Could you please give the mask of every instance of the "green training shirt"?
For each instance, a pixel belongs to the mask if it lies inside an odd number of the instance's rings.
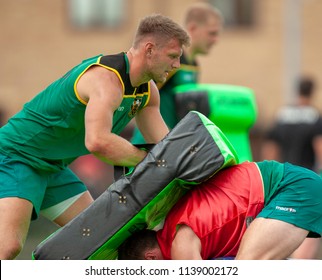
[[[28,164],[35,168],[50,171],[58,171],[65,167],[78,157],[89,153],[85,146],[85,129],[84,118],[87,103],[79,97],[76,89],[76,85],[79,79],[91,66],[97,65],[114,72],[120,80],[123,87],[123,100],[118,109],[114,112],[112,133],[119,134],[141,108],[147,105],[150,95],[150,82],[135,88],[130,83],[128,58],[124,52],[119,54],[103,56],[101,55],[85,60],[76,66],[37,95],[29,102],[24,105],[23,109],[11,118],[6,125],[0,128],[0,152],[5,155],[17,160]]]

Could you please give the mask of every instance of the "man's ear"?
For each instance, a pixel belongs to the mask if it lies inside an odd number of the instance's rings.
[[[152,249],[148,249],[144,254],[144,259],[147,260],[156,260],[160,259],[159,257],[158,250],[160,249],[154,248]]]
[[[198,25],[194,22],[191,22],[187,24],[186,29],[189,33],[189,34],[195,32],[193,31],[197,30]]]
[[[146,55],[150,57],[152,53],[154,46],[155,45],[151,42],[147,42],[145,46],[145,51]]]

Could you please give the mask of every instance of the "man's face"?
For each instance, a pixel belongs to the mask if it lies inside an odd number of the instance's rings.
[[[192,30],[190,34],[191,38],[191,45],[194,50],[195,54],[201,54],[205,55],[209,53],[212,47],[218,40],[219,36],[222,26],[220,21],[214,17],[210,17],[206,23],[196,25],[194,29]]]
[[[168,42],[164,43],[163,46],[159,46],[155,45],[151,48],[151,51],[148,64],[148,70],[151,77],[156,83],[164,83],[167,77],[172,70],[180,67],[180,57],[182,54],[182,47],[177,39],[173,39]]]

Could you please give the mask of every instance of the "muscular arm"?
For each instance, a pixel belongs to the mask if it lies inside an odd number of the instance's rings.
[[[147,143],[158,143],[169,131],[160,113],[159,106],[160,108],[160,101],[159,92],[154,82],[151,82],[151,96],[148,105],[137,114],[136,119],[136,123],[144,138]]]
[[[198,237],[189,226],[185,225],[180,225],[180,226],[173,241],[171,249],[171,258],[174,260],[202,260],[201,253],[201,243],[199,238]]]
[[[113,123],[113,113],[118,108],[122,101],[122,86],[118,78],[113,72],[99,66],[95,66],[86,71],[77,84],[77,89],[80,96],[88,102],[85,114],[85,145],[89,151],[102,160],[112,165],[127,166],[134,166],[142,160],[147,153],[138,149],[125,139],[111,132]]]

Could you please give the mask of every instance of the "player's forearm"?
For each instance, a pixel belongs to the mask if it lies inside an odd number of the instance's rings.
[[[114,134],[111,134],[103,140],[103,138],[95,144],[90,145],[89,151],[97,157],[103,161],[108,163],[112,165],[121,166],[135,166],[147,155],[146,151],[141,150],[137,148],[125,139],[121,137]]]

